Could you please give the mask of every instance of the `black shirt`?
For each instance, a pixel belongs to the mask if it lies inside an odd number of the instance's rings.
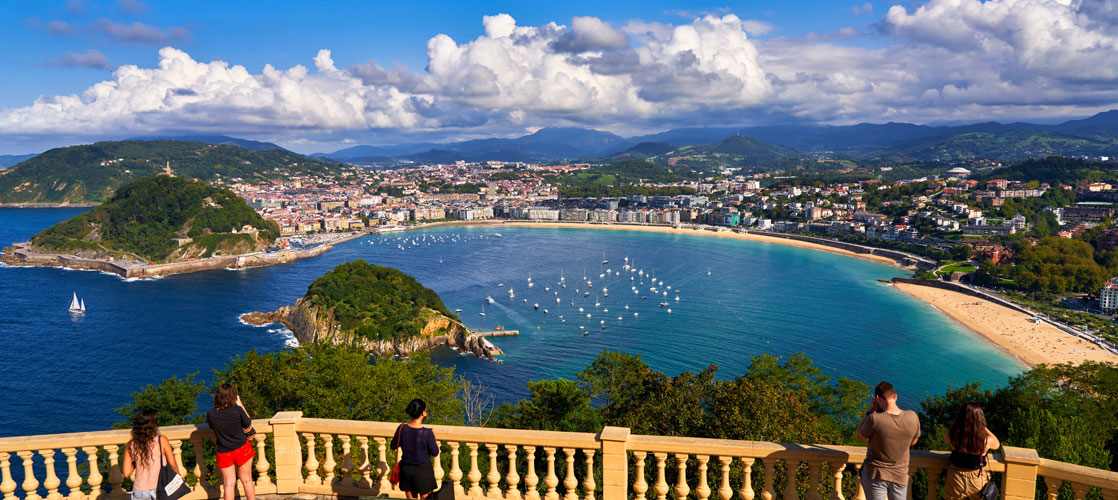
[[[243,429],[252,425],[252,421],[242,407],[235,405],[221,410],[215,409],[208,410],[206,414],[206,420],[209,426],[214,431],[217,452],[226,453],[234,451],[245,445],[248,438]]]
[[[395,434],[390,443],[391,449],[396,449],[400,444],[398,440],[402,442],[403,456],[401,463],[406,464],[422,465],[430,463],[430,457],[439,455],[440,450],[432,430],[428,428],[414,428],[404,424],[398,428],[398,438]]]

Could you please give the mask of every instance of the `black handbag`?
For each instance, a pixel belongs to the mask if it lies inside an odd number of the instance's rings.
[[[438,500],[455,500],[455,493],[454,482],[449,480],[444,480],[441,487],[435,494],[434,497]]]
[[[1000,493],[996,483],[991,475],[987,471],[987,481],[980,491],[980,500],[998,500]],[[984,463],[988,457],[983,457]]]
[[[163,461],[161,445],[162,441],[162,437],[160,435],[158,447],[161,466],[159,472],[156,490],[156,496],[157,500],[177,500],[187,494],[191,491],[181,477],[168,462]]]

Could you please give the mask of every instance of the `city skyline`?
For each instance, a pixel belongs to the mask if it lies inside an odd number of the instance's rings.
[[[0,55],[6,78],[0,104],[0,154],[38,152],[53,146],[148,135],[225,134],[274,142],[298,152],[332,151],[351,145],[523,135],[548,126],[576,126],[632,135],[685,126],[724,126],[806,122],[832,124],[867,122],[957,123],[989,120],[1055,122],[1111,109],[1118,100],[1118,8],[1102,2],[1049,2],[1037,0],[934,0],[924,3],[818,1],[788,6],[774,2],[741,2],[722,7],[661,2],[593,4],[585,1],[553,6],[509,4],[343,5],[331,10],[308,11],[298,4],[179,5],[129,1],[73,1],[11,6],[0,41],[19,50]]]

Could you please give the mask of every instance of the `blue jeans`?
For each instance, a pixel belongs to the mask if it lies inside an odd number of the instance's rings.
[[[890,481],[866,478],[866,469],[864,466],[860,478],[860,482],[865,493],[867,500],[906,500],[908,485],[895,483]]]
[[[133,490],[131,494],[131,500],[156,500],[156,490],[152,490]]]

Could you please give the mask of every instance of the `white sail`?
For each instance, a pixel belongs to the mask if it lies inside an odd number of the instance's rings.
[[[84,303],[84,299],[81,299],[80,302],[80,310],[83,312],[87,311],[86,310]]]
[[[84,308],[83,301],[79,301],[79,300],[74,292],[72,300],[69,307],[69,311],[75,313],[84,313]]]

